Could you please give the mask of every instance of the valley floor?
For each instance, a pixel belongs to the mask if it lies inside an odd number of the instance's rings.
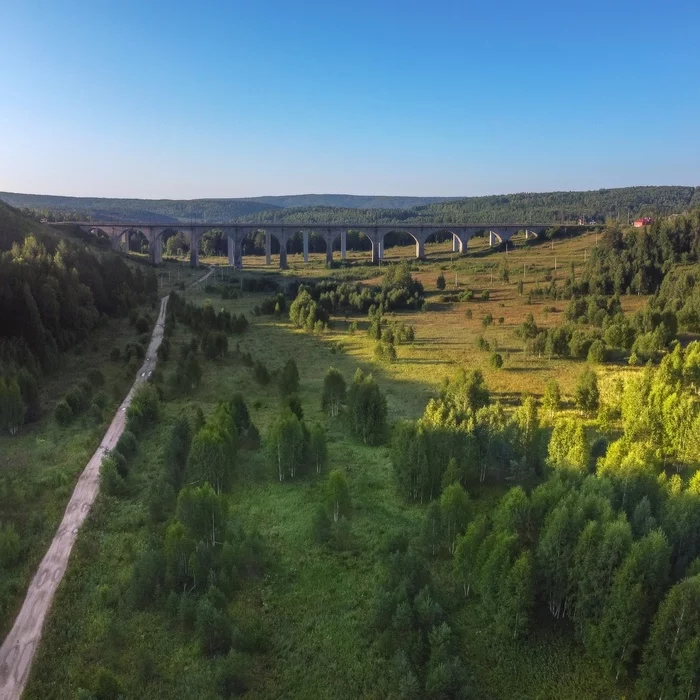
[[[260,452],[239,452],[238,476],[229,497],[232,518],[261,533],[269,563],[263,578],[244,583],[231,605],[232,618],[245,629],[260,629],[268,641],[266,650],[251,655],[248,698],[384,698],[396,696],[371,627],[374,597],[384,567],[386,538],[397,533],[417,534],[424,508],[406,504],[396,492],[387,448],[361,446],[337,421],[329,426],[329,465],[347,472],[353,505],[350,546],[341,552],[314,543],[311,533],[312,516],[321,496],[321,481],[312,477],[294,483],[278,483]],[[137,554],[148,546],[146,496],[163,461],[162,448],[170,423],[194,404],[209,415],[217,402],[241,391],[264,438],[280,404],[275,387],[256,384],[251,370],[232,356],[223,360],[203,362],[203,381],[190,397],[164,402],[159,422],[140,439],[139,450],[130,468],[128,498],[100,497],[78,540],[65,580],[58,592],[25,697],[42,699],[85,696],[99,670],[107,667],[120,679],[129,698],[220,698],[217,680],[222,660],[203,660],[192,637],[175,629],[161,610],[134,611],[127,603],[131,569]],[[357,366],[373,373],[388,397],[390,420],[418,416],[445,376],[452,376],[459,366],[484,367],[488,385],[506,402],[526,389],[539,394],[548,375],[559,377],[567,394],[581,369],[573,363],[522,360],[516,347],[503,370],[489,370],[485,355],[474,348],[483,312],[505,317],[504,324],[483,333],[506,348],[525,310],[512,284],[498,283],[490,302],[449,305],[431,301],[429,312],[396,315],[416,327],[416,343],[400,347],[397,364],[377,366],[371,361],[371,343],[362,330],[350,336],[342,318],[330,333],[315,337],[293,329],[287,320],[250,315],[262,295],[246,293],[236,300],[219,301],[215,292],[197,288],[186,295],[201,304],[207,298],[235,313],[245,312],[252,325],[246,333],[228,340],[275,370],[294,357],[301,375],[300,395],[307,423],[325,420],[319,405],[323,378],[329,366],[337,367],[349,382]],[[474,609],[466,605],[454,621],[461,634],[464,659],[480,698],[617,698],[625,691],[609,683],[564,630],[543,627],[526,644],[509,647],[494,644]],[[479,508],[489,508],[503,490],[487,489],[471,495]],[[561,309],[544,317],[543,303],[531,307],[538,323],[556,323]],[[466,272],[463,284],[480,288],[486,272]],[[419,273],[430,291],[440,263]],[[179,324],[172,344],[176,348],[192,334]],[[434,573],[441,578],[449,562],[437,562]],[[465,320],[465,308],[475,309],[472,320]]]

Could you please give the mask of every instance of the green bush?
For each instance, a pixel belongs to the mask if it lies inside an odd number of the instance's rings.
[[[270,376],[266,366],[259,360],[255,362],[253,371],[254,377],[257,382],[262,385],[267,385],[270,380]]]
[[[107,495],[119,497],[125,493],[126,488],[124,480],[119,473],[116,459],[110,454],[104,458],[100,469],[101,487]]]
[[[127,458],[132,456],[135,454],[137,447],[137,442],[136,437],[132,431],[125,430],[119,439],[116,446],[116,450]]]
[[[64,397],[74,415],[76,415],[83,411],[87,406],[88,398],[83,390],[79,387],[75,387],[68,391]]]
[[[604,362],[606,358],[606,351],[604,343],[600,340],[595,340],[591,345],[589,349],[587,357],[587,361],[591,363],[600,364]]]
[[[103,410],[98,404],[92,403],[90,407],[89,415],[91,419],[94,423],[98,424],[102,422],[104,418]]]
[[[87,377],[90,383],[94,388],[98,388],[103,386],[105,382],[103,373],[98,369],[93,369],[88,372]]]
[[[227,613],[216,608],[206,595],[197,606],[196,632],[202,654],[206,656],[213,656],[226,653],[231,650],[232,638],[232,625]]]
[[[93,403],[100,407],[100,408],[104,410],[108,403],[109,399],[105,391],[100,391],[95,395],[93,399]]]
[[[74,414],[72,409],[68,402],[64,399],[63,399],[57,403],[54,413],[56,421],[62,426],[67,426],[73,420]]]
[[[145,317],[141,316],[135,321],[135,327],[137,331],[142,334],[148,332],[150,327],[148,320]]]
[[[499,353],[495,352],[490,356],[489,362],[490,366],[495,369],[500,369],[503,365],[503,358]]]

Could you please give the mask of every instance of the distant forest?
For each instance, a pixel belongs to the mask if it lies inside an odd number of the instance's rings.
[[[679,186],[651,186],[577,192],[524,193],[455,199],[334,195],[302,195],[240,199],[158,200],[91,198],[0,193],[0,199],[13,206],[31,211],[33,215],[50,220],[124,220],[172,223],[238,222],[243,223],[356,223],[366,224],[423,223],[429,222],[477,224],[510,223],[551,224],[576,223],[581,216],[601,224],[613,218],[623,223],[641,216],[656,216],[680,213],[700,205],[700,188]]]

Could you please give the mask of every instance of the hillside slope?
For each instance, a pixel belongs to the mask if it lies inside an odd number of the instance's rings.
[[[502,223],[574,223],[582,216],[601,223],[610,218],[618,218],[623,222],[645,215],[657,216],[680,213],[700,204],[700,188],[687,186],[645,186],[575,192],[522,193],[453,199],[438,198],[365,196],[322,194],[278,196],[241,199],[154,200],[65,197],[0,192],[0,199],[16,207],[26,207],[43,214],[53,213],[60,218],[88,218],[94,220],[124,220],[175,223],[237,221],[243,223],[418,223],[426,222],[475,224]]]
[[[0,251],[9,250],[15,242],[21,242],[28,234],[33,234],[50,248],[60,239],[68,239],[69,237],[66,233],[39,222],[22,212],[0,201]]]
[[[15,207],[28,208],[41,213],[52,212],[66,214],[73,220],[77,219],[76,214],[84,214],[86,219],[107,221],[114,220],[125,220],[162,223],[227,221],[254,213],[277,208],[273,205],[244,199],[147,200],[143,199],[120,199],[24,194],[0,192],[0,199]]]
[[[299,195],[255,197],[255,201],[286,209],[293,208],[326,207],[353,209],[380,209],[384,210],[407,209],[439,202],[448,201],[455,198],[443,197],[388,196],[333,194],[303,194]]]

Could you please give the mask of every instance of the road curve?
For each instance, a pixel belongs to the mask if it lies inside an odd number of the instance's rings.
[[[35,652],[40,641],[44,622],[56,591],[65,573],[71,552],[80,528],[87,516],[99,490],[99,473],[104,453],[114,448],[125,427],[127,409],[137,388],[147,380],[149,372],[155,368],[158,348],[162,340],[168,299],[166,295],[161,301],[159,314],[145,360],[127,396],[118,409],[102,441],[80,476],[56,534],[31,583],[21,609],[11,630],[0,649],[0,700],[19,700],[25,687]]]

